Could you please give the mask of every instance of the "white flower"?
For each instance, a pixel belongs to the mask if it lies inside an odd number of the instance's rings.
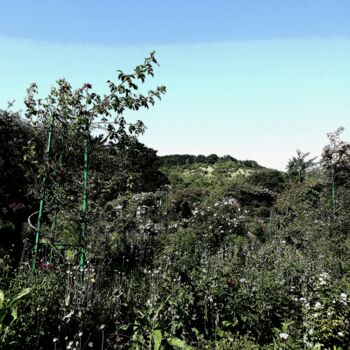
[[[347,298],[347,294],[345,293],[341,293],[340,296],[341,301],[346,302]]]
[[[330,279],[330,275],[326,272],[322,272],[320,275],[320,278],[326,279]]]
[[[288,340],[289,334],[285,333],[280,333],[279,335],[281,340],[285,340],[284,341]]]
[[[327,283],[324,279],[320,278],[319,281],[320,281],[320,285],[326,285]]]
[[[321,309],[322,307],[321,303],[320,302],[316,302],[315,305],[314,309],[315,307],[316,311],[317,309]]]
[[[53,343],[54,343],[58,342],[58,338],[53,338]]]
[[[344,337],[344,333],[342,332],[338,332],[338,336],[340,337]]]

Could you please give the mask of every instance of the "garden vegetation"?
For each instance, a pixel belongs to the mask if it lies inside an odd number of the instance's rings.
[[[118,83],[109,81],[110,95],[102,96],[94,93],[90,83],[74,91],[66,80],[59,80],[46,99],[36,99],[37,85],[30,86],[26,102],[26,117],[10,108],[0,111],[0,349],[209,349],[347,349],[350,341],[350,144],[342,140],[342,128],[332,133],[319,161],[300,151],[290,159],[285,172],[265,168],[253,161],[240,161],[230,156],[176,155],[158,157],[156,151],[139,142],[138,137],[145,129],[141,121],[131,124],[124,118],[124,111],[151,107],[166,91],[162,86],[142,95],[139,91],[144,81],[153,75],[153,67],[157,62],[153,53],[130,74],[118,73]],[[43,201],[40,232],[35,250],[40,199]],[[84,177],[84,154],[88,149],[87,182]],[[52,138],[50,153],[46,149],[50,131]],[[87,207],[82,206],[85,193]]]

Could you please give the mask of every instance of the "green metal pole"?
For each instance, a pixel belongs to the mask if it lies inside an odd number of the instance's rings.
[[[87,220],[87,192],[88,170],[88,162],[89,158],[88,149],[89,128],[87,122],[84,137],[84,164],[83,187],[83,192],[82,215],[82,228],[81,233],[80,254],[79,263],[81,274],[82,272],[82,279],[85,265],[85,243]]]
[[[54,120],[52,116],[51,118],[51,122],[49,131],[48,135],[47,146],[45,154],[45,168],[41,191],[40,200],[39,210],[37,224],[37,230],[35,236],[34,255],[32,263],[32,270],[36,270],[36,263],[38,251],[40,232],[41,234],[41,223],[43,212],[44,205],[45,189],[45,185],[47,177],[47,167],[49,159],[51,147],[53,130],[54,124]]]

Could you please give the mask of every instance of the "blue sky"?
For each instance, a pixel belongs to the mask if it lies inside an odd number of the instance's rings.
[[[152,50],[156,50],[160,65],[152,83],[166,85],[169,93],[151,110],[126,115],[130,119],[142,119],[149,129],[141,140],[161,154],[178,153],[207,154],[211,153],[228,154],[241,159],[253,159],[266,166],[283,169],[298,147],[317,156],[327,141],[326,134],[341,125],[346,127],[344,137],[349,139],[350,89],[350,27],[346,21],[350,16],[350,2],[341,0],[247,0],[111,1],[86,1],[2,0],[0,18],[0,108],[5,108],[8,100],[16,99],[16,108],[22,108],[26,87],[35,80],[42,94],[47,94],[51,85],[59,78],[64,77],[77,87],[86,82],[92,83],[97,92],[106,92],[105,81],[114,77],[117,69],[130,70]]]

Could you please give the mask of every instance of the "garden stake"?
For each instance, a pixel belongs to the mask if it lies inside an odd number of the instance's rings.
[[[34,255],[32,263],[32,270],[36,270],[36,263],[38,251],[39,239],[41,231],[41,222],[43,211],[44,203],[45,191],[45,187],[47,176],[47,171],[49,158],[50,154],[52,139],[53,130],[54,124],[54,119],[52,115],[51,120],[50,127],[48,135],[47,146],[45,154],[45,168],[44,175],[42,183],[40,199],[39,211],[37,223],[37,228],[35,236],[35,238]]]

